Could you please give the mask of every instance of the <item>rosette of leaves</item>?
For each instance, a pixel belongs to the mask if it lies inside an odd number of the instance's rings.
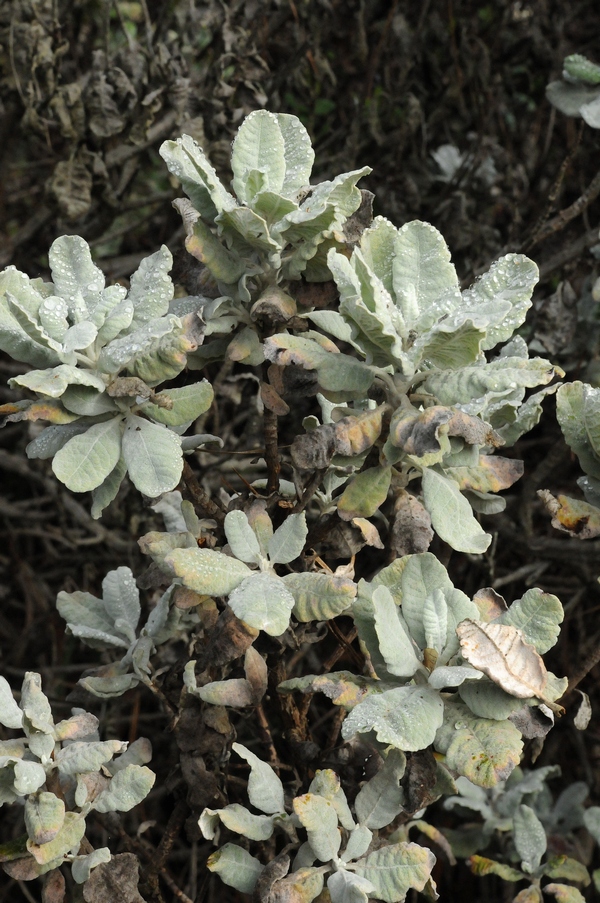
[[[291,616],[302,622],[329,620],[350,608],[356,594],[356,584],[344,573],[337,574],[306,572],[278,574],[277,567],[288,565],[302,555],[308,532],[304,513],[289,514],[276,530],[263,505],[256,501],[247,512],[239,510],[230,511],[225,517],[224,528],[228,544],[225,550],[199,548],[192,534],[149,534],[141,540],[142,549],[153,556],[154,560],[182,582],[184,586],[203,597],[227,597],[228,604],[238,618],[250,627],[279,637],[288,627]]]
[[[216,299],[204,301],[201,312],[206,325],[206,335],[216,337],[190,358],[190,365],[201,367],[208,360],[225,356],[256,366],[264,359],[256,322],[262,318],[275,325],[291,321],[296,316],[296,303],[285,289],[290,280],[324,281],[331,278],[327,265],[327,251],[344,244],[343,225],[361,204],[361,192],[355,187],[358,180],[371,171],[367,166],[313,186],[309,184],[314,157],[309,135],[299,119],[292,115],[261,110],[251,113],[242,124],[233,143],[231,161],[235,196],[226,190],[201,148],[186,134],[176,141],[166,141],[159,150],[171,173],[180,181],[189,199],[175,201],[187,230],[186,250],[204,264],[214,284]],[[217,338],[236,330],[233,339]]]
[[[102,599],[98,598],[87,592],[77,591],[70,593],[61,590],[57,597],[57,609],[67,623],[67,631],[93,649],[114,652],[118,650],[124,653],[119,661],[101,667],[81,678],[78,683],[93,695],[104,698],[120,695],[141,683],[152,687],[150,657],[157,646],[172,638],[180,628],[183,612],[170,602],[174,587],[169,587],[151,611],[145,624],[138,632],[141,609],[138,588],[130,568],[124,566],[109,572],[102,582]]]
[[[456,782],[459,794],[444,800],[444,807],[472,818],[477,812],[484,822],[445,832],[458,856],[467,858],[468,865],[476,875],[494,874],[508,882],[528,881],[528,886],[515,896],[514,901],[541,903],[543,893],[549,893],[559,900],[581,903],[585,899],[578,889],[570,884],[556,883],[557,878],[587,887],[592,882],[587,869],[581,861],[561,853],[548,854],[552,848],[564,849],[569,840],[575,845],[574,831],[582,829],[589,822],[594,835],[595,806],[585,810],[582,804],[588,794],[588,787],[581,781],[567,787],[555,802],[545,781],[561,772],[557,766],[549,766],[526,773],[517,768],[507,781],[487,791],[460,777]],[[501,838],[502,860],[479,855],[478,851],[487,847],[497,831]],[[545,878],[553,879],[551,884],[542,886],[541,881]]]
[[[522,255],[510,254],[499,260],[469,289],[462,292],[447,246],[439,232],[427,223],[411,222],[398,230],[383,217],[376,217],[349,258],[331,248],[327,262],[340,292],[339,309],[314,311],[304,315],[320,329],[353,346],[358,356],[351,373],[337,347],[317,333],[273,335],[264,342],[267,359],[281,366],[297,365],[315,371],[323,396],[334,402],[358,399],[361,406],[376,379],[388,405],[384,427],[375,432],[371,442],[379,451],[379,462],[355,475],[337,501],[341,518],[370,517],[386,499],[391,485],[397,493],[415,478],[422,478],[422,502],[437,534],[457,550],[481,554],[491,541],[471,512],[492,513],[503,509],[505,502],[494,493],[511,485],[522,473],[521,463],[491,455],[495,448],[510,444],[539,421],[542,398],[556,388],[550,385],[525,399],[526,390],[550,383],[559,370],[543,358],[529,358],[526,342],[512,334],[524,321],[538,273],[535,263]],[[344,453],[332,426],[326,425],[294,440],[291,457],[299,471],[328,467],[334,454]],[[404,505],[417,505],[410,494]],[[502,345],[494,358],[488,353]]]
[[[574,117],[582,117],[587,124],[596,129],[600,128],[600,66],[592,62],[579,53],[564,58],[562,80],[553,81],[546,87],[546,96],[551,103],[564,114]]]
[[[7,420],[50,421],[50,425],[26,447],[30,458],[52,458],[55,475],[73,492],[93,491],[92,515],[96,518],[115,496],[126,472],[139,490],[152,498],[176,487],[181,475],[183,450],[203,443],[207,437],[181,438],[180,434],[212,404],[213,390],[206,380],[180,388],[157,392],[157,385],[178,375],[186,365],[186,355],[203,339],[196,315],[177,316],[169,310],[174,295],[169,270],[173,260],[166,246],[144,260],[131,278],[130,291],[118,284],[106,287],[103,272],[93,263],[87,242],[77,236],[63,236],[55,240],[48,255],[53,282],[31,279],[11,266],[0,274],[0,349],[35,368],[10,380],[10,385],[25,388],[37,396],[36,400],[4,405],[0,410]]]
[[[578,458],[585,475],[576,480],[582,490],[585,500],[571,498],[561,494],[555,497],[547,489],[538,492],[552,516],[552,526],[580,539],[596,538],[600,533],[600,390],[580,381],[573,381],[560,387],[557,393],[557,417],[566,442]]]
[[[24,735],[0,742],[0,805],[16,802],[24,806],[25,834],[0,847],[0,860],[6,873],[28,881],[70,861],[74,880],[79,883],[86,881],[92,867],[110,860],[109,848],[101,848],[82,855],[78,853],[86,828],[85,817],[93,810],[101,813],[130,810],[145,798],[154,784],[155,774],[144,764],[151,759],[151,743],[142,737],[130,745],[117,740],[100,741],[98,734],[98,718],[77,708],[70,717],[55,724],[48,699],[42,691],[40,674],[28,671],[24,677],[19,705],[14,699],[6,678],[0,677],[0,723],[14,731],[22,730]]]
[[[453,586],[443,565],[430,552],[397,559],[370,582],[361,579],[352,613],[371,676],[358,676],[346,671],[292,678],[279,685],[279,692],[321,692],[349,711],[341,730],[346,741],[358,733],[369,733],[384,748],[388,746],[407,752],[433,747],[442,756],[448,769],[482,787],[491,787],[508,776],[519,762],[523,746],[521,736],[530,736],[530,707],[542,706],[550,716],[568,683],[547,671],[540,655],[555,645],[564,613],[557,597],[533,588],[508,608],[502,597],[489,590],[480,591],[472,600]]]
[[[283,903],[292,897],[302,903],[309,903],[321,893],[325,885],[333,903],[367,903],[370,896],[389,903],[402,903],[411,888],[434,893],[435,886],[430,876],[436,858],[429,849],[407,842],[387,843],[377,836],[377,829],[387,826],[402,809],[403,792],[400,783],[406,764],[405,757],[395,749],[390,752],[378,774],[363,786],[355,801],[353,815],[337,775],[329,769],[317,771],[306,793],[294,798],[287,807],[282,782],[270,766],[241,744],[233,743],[233,750],[251,765],[247,791],[250,803],[261,814],[256,814],[238,803],[217,810],[205,809],[198,820],[204,837],[218,843],[221,825],[251,841],[266,841],[278,830],[285,832],[287,842],[284,851],[266,866],[239,845],[228,842],[209,857],[207,866],[227,884],[246,894],[258,892],[261,898]]]

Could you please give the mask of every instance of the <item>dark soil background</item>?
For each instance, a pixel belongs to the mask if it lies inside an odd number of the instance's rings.
[[[375,210],[399,226],[412,219],[428,220],[444,234],[465,284],[505,251],[525,251],[540,265],[541,279],[523,335],[574,378],[600,385],[599,324],[589,290],[600,272],[600,200],[594,199],[563,228],[552,218],[579,198],[599,171],[600,133],[554,111],[545,98],[545,84],[560,75],[563,56],[578,51],[600,63],[600,7],[596,1],[535,0],[476,2],[465,0],[230,0],[144,0],[137,2],[87,0],[0,0],[0,267],[11,264],[33,276],[47,276],[47,248],[60,233],[77,233],[87,240],[110,281],[125,280],[141,259],[165,242],[176,256],[176,278],[193,292],[194,275],[185,257],[180,219],[169,203],[179,194],[157,152],[162,140],[187,132],[202,144],[226,182],[230,142],[243,117],[257,107],[297,114],[309,129],[316,149],[315,177],[320,180],[368,163],[374,172],[360,184],[375,193]],[[48,462],[26,460],[27,425],[15,424],[0,431],[0,671],[18,688],[25,670],[40,671],[57,713],[65,718],[72,704],[64,701],[84,669],[98,663],[98,656],[67,635],[54,606],[57,591],[81,589],[97,593],[106,571],[126,563],[138,577],[148,568],[136,538],[163,523],[136,492],[125,488],[100,522],[90,520],[88,499],[71,495],[53,478]],[[454,554],[448,565],[455,583],[469,593],[491,584],[512,601],[534,584],[558,595],[566,608],[565,626],[548,664],[558,675],[585,673],[600,654],[600,540],[581,541],[556,532],[535,493],[540,487],[581,497],[575,481],[581,470],[563,441],[549,397],[541,424],[516,446],[515,454],[525,460],[525,477],[510,490],[506,512],[488,521],[497,538],[483,558]],[[144,805],[118,820],[89,821],[91,843],[139,854],[144,874],[173,811],[174,842],[152,901],[242,899],[203,868],[211,847],[193,829],[183,798],[199,808],[209,772],[179,761],[195,743],[169,730],[169,717],[146,690],[106,703],[84,700],[101,717],[104,735],[133,740],[142,734],[153,740],[157,786]],[[190,458],[194,471],[214,493],[259,475],[253,457],[239,454],[262,444],[261,428],[246,401],[252,389],[230,372],[211,370],[207,375],[216,382],[217,406],[207,415],[202,431],[221,434],[227,454]],[[537,764],[561,764],[557,790],[575,780],[587,781],[593,803],[600,804],[600,725],[595,717],[585,733],[574,730],[575,700],[548,738]],[[477,879],[461,864],[453,868],[440,861],[435,874],[442,900],[511,900],[515,890],[494,878]],[[327,750],[338,735],[327,703],[320,701],[310,709],[311,742]],[[41,884],[16,882],[0,878],[0,901],[40,900]],[[337,652],[337,641],[331,636],[309,647],[312,669]],[[22,831],[18,806],[2,811],[0,842]],[[283,762],[292,749],[276,712],[270,728]],[[254,715],[242,714],[234,723],[240,740],[262,730]],[[14,397],[4,383],[20,367],[2,356],[0,402]],[[580,684],[598,711],[597,667]],[[188,651],[169,645],[160,664],[166,671]],[[290,442],[297,424],[280,422],[282,444]],[[284,651],[271,639],[258,649],[280,657]],[[343,648],[337,667],[353,667]],[[449,173],[439,162],[461,160]]]

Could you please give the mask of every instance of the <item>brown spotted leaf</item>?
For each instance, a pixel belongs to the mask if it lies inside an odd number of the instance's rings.
[[[367,678],[358,676],[346,671],[339,671],[328,674],[320,675],[307,675],[303,677],[289,679],[278,685],[278,692],[287,693],[295,690],[305,693],[321,692],[335,704],[351,709],[363,700],[369,694],[374,682]]]
[[[548,677],[544,662],[535,648],[524,640],[520,630],[512,626],[467,619],[459,624],[456,630],[460,640],[462,655],[471,665],[482,671],[506,692],[518,698],[537,697],[543,699]]]
[[[600,509],[583,501],[576,500],[562,495],[555,497],[547,490],[541,490],[537,493],[552,516],[552,526],[561,531],[583,540],[597,537],[600,533]]]
[[[461,490],[470,490],[495,493],[510,487],[523,475],[524,465],[522,461],[498,456],[480,455],[478,466],[460,466],[451,468],[452,478],[458,483]]]
[[[473,600],[479,610],[480,614],[479,620],[487,622],[492,622],[509,610],[505,599],[491,587],[479,589],[473,598]]]
[[[382,406],[372,411],[367,411],[355,416],[344,417],[335,424],[325,424],[305,434],[296,437],[292,443],[291,452],[293,463],[298,470],[311,471],[327,467],[335,454],[349,457],[359,455],[371,448],[378,438],[382,429],[382,417],[386,406]]]
[[[401,490],[396,499],[394,507],[395,515],[389,539],[391,548],[398,558],[411,554],[426,552],[434,536],[429,513],[417,498],[404,490]]]

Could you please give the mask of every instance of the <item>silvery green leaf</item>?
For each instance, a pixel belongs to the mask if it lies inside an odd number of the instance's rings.
[[[396,303],[400,309],[408,329],[418,327],[418,332],[426,331],[445,311],[446,299],[452,298],[454,307],[459,287],[456,271],[450,260],[450,253],[441,234],[430,224],[418,221],[405,224],[398,232],[395,244],[395,254],[393,262],[393,284]]]
[[[22,684],[20,706],[30,727],[48,734],[53,734],[54,724],[50,704],[48,699],[41,689],[41,675],[35,672],[26,672]]]
[[[287,564],[300,556],[303,550],[308,532],[305,513],[288,515],[281,526],[276,530],[268,542],[268,552],[270,561],[274,563]]]
[[[437,691],[425,686],[406,686],[371,695],[354,707],[347,717],[342,727],[342,736],[348,740],[356,733],[362,733],[374,730],[379,741],[405,751],[414,751],[426,748],[432,743],[438,729],[442,723],[444,707],[442,700]]]
[[[579,112],[586,123],[593,128],[600,129],[600,91],[594,100],[584,104],[581,106]]]
[[[462,294],[461,307],[474,310],[491,302],[500,309],[503,301],[511,302],[508,310],[499,317],[497,322],[492,321],[486,330],[487,334],[481,346],[485,351],[511,338],[516,329],[524,322],[527,311],[531,306],[531,295],[540,275],[535,263],[523,255],[517,254],[508,254],[493,263],[489,270],[481,276],[473,286]]]
[[[363,877],[373,884],[374,888],[373,896],[388,903],[402,903],[411,887],[421,892],[429,879],[436,860],[434,855],[430,850],[415,843],[398,843],[388,845],[372,853],[357,863],[355,874]]]
[[[142,260],[136,272],[131,276],[130,287],[127,301],[133,304],[134,310],[132,325],[135,328],[153,319],[164,316],[169,311],[169,304],[173,297],[174,290],[172,281],[169,273],[173,261],[171,251],[163,244],[160,249]]]
[[[260,564],[262,559],[260,546],[257,538],[248,521],[246,514],[239,510],[229,511],[225,518],[224,527],[229,546],[236,558],[249,564]]]
[[[240,757],[247,761],[251,768],[247,790],[249,799],[252,805],[269,816],[285,812],[283,786],[279,778],[270,766],[245,747],[238,743],[233,743],[232,748]]]
[[[91,321],[84,320],[70,327],[65,334],[62,341],[64,353],[68,356],[72,351],[87,349],[95,340],[98,333],[97,329]]]
[[[216,221],[226,241],[230,238],[234,247],[238,235],[242,236],[243,240],[250,248],[277,256],[282,248],[283,243],[272,237],[266,221],[256,213],[248,207],[240,206],[219,215]],[[274,262],[281,258],[275,257]]]
[[[63,826],[65,815],[65,803],[53,793],[46,791],[42,791],[35,794],[29,795],[25,803],[24,812],[25,825],[28,837],[33,843],[40,844],[47,843],[55,837]]]
[[[437,588],[434,592],[426,597],[423,609],[423,627],[425,634],[425,640],[428,648],[434,649],[440,654],[446,643],[448,625],[448,606],[443,591]]]
[[[320,386],[327,397],[333,393],[344,394],[344,400],[352,398],[364,398],[374,378],[373,372],[358,360],[342,353],[335,354],[322,347],[315,341],[304,337],[285,334],[279,334],[265,339],[264,350],[266,359],[281,366],[296,364],[308,370],[316,370]]]
[[[291,613],[295,603],[294,597],[280,577],[266,573],[255,573],[246,578],[230,592],[228,604],[237,617],[249,626],[259,630],[263,630],[271,636],[279,636],[284,633],[288,626]]]
[[[214,396],[212,385],[205,379],[198,383],[179,388],[171,389],[164,393],[165,397],[173,402],[172,408],[161,407],[153,403],[144,404],[140,409],[141,412],[156,422],[171,426],[178,426],[195,420],[209,409],[212,403]]]
[[[12,690],[8,682],[4,677],[0,676],[0,723],[9,728],[14,729],[20,728],[22,724],[23,713],[17,704],[13,696]]]
[[[581,466],[587,475],[600,480],[600,390],[577,380],[561,386],[557,393],[557,417],[566,441],[577,456]]]
[[[94,742],[76,741],[64,746],[55,754],[55,762],[60,774],[71,775],[100,771],[101,766],[108,762],[118,753],[124,751],[125,745],[121,741],[110,740]]]
[[[152,498],[171,490],[179,483],[183,465],[181,443],[176,433],[161,425],[152,423],[145,419],[134,415],[127,415],[126,426],[122,442],[122,454],[131,480],[139,491]]]
[[[260,190],[254,197],[251,205],[253,210],[270,225],[270,230],[274,233],[273,224],[276,224],[290,213],[298,209],[298,204],[293,200],[286,198],[279,194],[266,190]],[[281,116],[287,115],[285,114],[278,114]]]
[[[181,328],[181,321],[173,315],[168,315],[163,317],[150,320],[137,328],[128,335],[116,338],[103,348],[98,359],[98,368],[104,372],[111,374],[116,374],[137,358],[153,350],[159,344],[159,340]]]
[[[354,341],[352,325],[337,311],[329,310],[315,310],[301,316],[310,319],[313,324],[341,341],[351,344],[359,351],[360,345]]]
[[[60,399],[63,406],[69,411],[87,417],[96,417],[108,413],[118,412],[118,408],[113,399],[104,392],[100,392],[93,388],[85,386],[68,385]]]
[[[485,330],[474,325],[471,319],[467,319],[455,328],[452,323],[443,320],[429,331],[425,333],[421,340],[417,339],[411,348],[408,357],[417,364],[421,361],[442,369],[456,370],[466,366],[476,361],[480,355],[482,341],[485,337]]]
[[[69,310],[68,305],[64,299],[56,296],[51,296],[44,299],[39,306],[37,314],[42,329],[53,339],[58,342],[61,342],[65,333],[69,327],[69,323],[67,318]]]
[[[244,807],[238,804],[231,804],[217,811],[219,818],[228,829],[256,841],[263,841],[272,836],[274,828],[274,821],[272,816],[260,815],[253,815]]]
[[[107,613],[103,600],[98,599],[90,594],[78,591],[71,593],[61,591],[57,597],[57,607],[61,615],[67,622],[69,631],[87,641],[87,644],[95,648],[103,648],[107,645],[128,649],[130,644],[130,639],[115,631],[114,621]]]
[[[231,843],[227,843],[207,859],[207,866],[210,871],[218,873],[224,883],[245,894],[251,894],[254,890],[258,878],[264,867],[261,863],[241,847]]]
[[[14,764],[14,789],[19,795],[24,796],[36,792],[39,788],[43,786],[46,780],[46,775],[44,767],[40,763],[26,760],[17,760]]]
[[[372,883],[363,877],[356,874],[345,869],[341,869],[329,876],[327,880],[327,887],[332,903],[368,903],[369,895],[374,893],[375,889]]]
[[[49,263],[52,275],[52,281],[56,290],[56,294],[64,298],[69,304],[71,315],[76,308],[78,294],[85,302],[89,298],[94,301],[96,297],[105,287],[105,277],[101,270],[93,263],[89,247],[83,238],[75,235],[61,236],[54,241],[49,250]]]
[[[429,685],[437,689],[443,690],[443,689],[461,686],[467,680],[479,680],[483,677],[483,673],[473,668],[466,666],[446,666],[442,665],[434,669],[431,673],[428,680]]]
[[[336,211],[335,225],[339,228],[344,224],[345,220],[358,210],[361,203],[361,192],[355,185],[362,177],[367,175],[372,171],[370,167],[366,166],[360,169],[341,174],[330,181],[324,181],[317,184],[312,190],[310,195],[301,205],[302,210],[314,209],[320,205],[332,205]]]
[[[404,799],[404,790],[400,785],[400,781],[404,774],[406,766],[406,757],[400,749],[391,749],[388,753],[381,768],[377,774],[363,785],[355,800],[355,806],[356,816],[360,824],[372,829],[378,829],[387,826],[402,811]]]
[[[98,336],[99,344],[103,345],[109,343],[122,333],[128,331],[134,319],[134,307],[132,301],[128,298],[117,305],[109,312],[98,332]]]
[[[122,673],[122,668],[120,664],[111,666],[111,674],[108,676],[90,676],[79,679],[78,683],[82,688],[98,698],[105,699],[119,696],[138,685],[139,681],[138,676],[131,673]]]
[[[341,857],[346,863],[361,856],[365,855],[370,845],[373,836],[372,832],[365,824],[361,824],[353,829],[350,833],[346,847]]]
[[[194,548],[187,548],[175,549],[165,556],[165,563],[173,568],[176,575],[182,578],[185,585],[199,593],[214,596],[225,596],[231,593],[244,579],[252,574],[251,570],[242,562],[215,550]]]
[[[139,599],[139,592],[131,570],[127,567],[121,567],[109,572],[102,581],[102,588],[104,608],[109,619],[114,623],[120,618],[127,625],[126,632],[134,641],[141,610]]]
[[[535,588],[530,588],[521,599],[515,601],[499,619],[500,623],[514,626],[521,631],[526,641],[534,646],[541,655],[554,646],[560,633],[560,625],[564,618],[563,608],[558,598],[554,595]]]
[[[587,84],[573,84],[563,81],[553,81],[546,86],[546,96],[551,103],[564,114],[570,116],[577,116],[581,115],[580,111],[582,106],[592,102],[598,97],[600,92],[597,87]]]
[[[197,212],[186,199],[178,199],[173,203],[182,216],[187,235],[185,245],[188,252],[206,266],[217,282],[224,285],[234,285],[244,273],[245,267],[243,260],[233,251],[228,250],[211,229],[199,216]],[[230,332],[239,320],[239,316],[232,314],[225,318],[223,308],[218,317],[211,315],[211,309],[216,305],[206,305],[202,315],[208,323],[205,334],[216,332]],[[229,230],[228,237],[233,239],[236,235]]]
[[[213,705],[234,707],[234,708],[254,705],[256,701],[251,685],[246,679],[238,678],[227,679],[227,680],[211,682],[191,691],[205,702]]]
[[[457,484],[452,480],[431,468],[425,468],[422,477],[422,485],[424,504],[430,515],[433,528],[441,538],[458,551],[482,554],[488,547],[492,539],[491,535],[486,533],[473,515],[468,501],[463,497]]]
[[[232,146],[231,165],[234,176],[232,184],[238,198],[245,203],[251,200],[247,195],[246,183],[249,172],[257,169],[265,175],[265,188],[279,193],[283,186],[286,170],[286,163],[284,154],[285,146],[282,132],[275,114],[262,110],[251,112],[246,118],[237,133]]]
[[[493,720],[504,721],[522,706],[522,701],[509,694],[490,680],[484,678],[476,682],[472,678],[459,685],[459,695],[473,714],[479,717]],[[435,669],[431,676],[433,677],[438,669]]]
[[[464,490],[463,494],[471,506],[474,512],[488,515],[499,513],[505,510],[506,506],[506,499],[491,493],[486,493],[473,490]]]
[[[71,438],[56,454],[52,463],[52,469],[60,481],[73,491],[82,492],[94,489],[100,485],[117,465],[121,452],[121,422],[119,418],[112,418],[101,423],[94,424],[86,432]]]
[[[178,178],[184,190],[202,216],[212,222],[217,214],[236,205],[234,197],[227,192],[218,178],[216,172],[199,146],[190,136],[184,135],[176,141],[164,141],[159,150],[170,172]]]
[[[357,826],[355,822],[349,807],[345,793],[341,786],[340,778],[335,772],[330,769],[318,769],[309,787],[308,794],[315,794],[330,801],[335,809],[340,824],[350,832]]]
[[[293,802],[294,812],[307,832],[308,841],[317,857],[320,861],[325,862],[336,858],[341,844],[341,835],[339,831],[337,814],[331,801],[312,793],[308,793],[302,796],[296,797]]]
[[[598,844],[600,844],[600,806],[592,806],[584,810],[583,816],[583,820],[586,828]]]
[[[350,608],[356,595],[356,584],[350,578],[320,573],[303,572],[288,574],[282,578],[286,586],[293,595],[295,602],[293,613],[295,618],[302,622],[328,620],[335,617]]]
[[[27,849],[41,866],[50,863],[59,859],[58,866],[63,856],[72,851],[77,852],[85,831],[85,819],[80,813],[72,812],[67,812],[61,829],[51,841],[39,845],[28,839]]]
[[[0,350],[7,352],[14,360],[23,361],[35,367],[50,367],[60,362],[57,351],[46,345],[41,332],[39,336],[40,341],[31,338],[28,332],[24,330],[18,321],[10,311],[6,299],[2,297],[3,287],[2,277],[5,273],[0,273]]]
[[[398,231],[394,225],[384,217],[378,215],[363,233],[360,240],[360,249],[366,264],[382,283],[390,295],[394,298],[393,267],[395,252],[395,247]]]
[[[144,737],[140,737],[128,745],[127,749],[106,765],[107,770],[113,775],[123,770],[131,764],[140,765],[147,764],[152,759],[152,746],[149,740]]]
[[[521,869],[530,874],[536,871],[547,848],[546,830],[532,808],[522,803],[515,813],[513,819],[513,837],[516,849],[521,859]]]
[[[111,780],[109,787],[98,795],[93,804],[93,808],[100,812],[123,811],[128,811],[138,804],[148,795],[154,784],[156,776],[148,767],[131,764],[117,772]]]
[[[375,629],[379,643],[379,648],[389,672],[397,676],[407,678],[412,677],[419,668],[420,662],[401,614],[394,601],[390,592],[385,586],[381,585],[374,590],[372,600],[374,615]]]
[[[435,371],[422,383],[422,387],[436,397],[441,405],[460,405],[464,407],[474,400],[482,399],[489,393],[509,394],[517,390],[521,391],[525,388],[531,388],[550,382],[555,374],[555,368],[547,361],[540,358],[527,359],[515,357],[500,357],[488,363],[484,361],[465,367],[458,371]]]
[[[31,311],[7,290],[3,301],[14,323],[18,324],[19,331],[27,335],[35,346],[43,346],[54,353],[49,363],[57,363],[63,359],[62,350],[62,345],[54,340],[44,331]],[[41,363],[41,368],[48,364]],[[67,362],[74,364],[75,360]],[[10,346],[9,353],[13,354]],[[21,344],[17,340],[17,345]]]
[[[309,184],[310,176],[314,160],[314,155],[309,134],[299,119],[295,116],[279,112],[276,116],[283,139],[284,145],[285,174],[280,190],[281,194],[286,198],[295,198],[298,191]]]
[[[97,519],[100,517],[103,511],[116,497],[123,479],[127,471],[127,467],[122,454],[116,466],[99,486],[92,490],[92,503],[91,514],[92,518]]]
[[[103,380],[94,373],[63,364],[54,368],[43,370],[33,370],[23,375],[11,378],[8,382],[11,387],[18,385],[29,389],[34,392],[54,398],[58,398],[64,393],[68,386],[74,384],[92,387],[98,392],[104,392],[106,387]]]
[[[450,769],[466,777],[473,783],[479,786],[488,788],[496,786],[498,781],[506,779],[520,762],[523,746],[520,733],[510,721],[505,720],[499,721],[477,717],[463,704],[447,701],[444,708],[444,722],[435,738],[435,749],[446,756],[445,764]],[[462,687],[481,686],[467,682]]]
[[[71,864],[71,874],[76,884],[84,884],[90,877],[91,870],[100,864],[110,862],[111,858],[111,853],[109,847],[101,847],[84,856],[79,856],[74,859]]]
[[[90,713],[79,710],[73,710],[74,714],[69,718],[63,720],[56,725],[54,732],[55,739],[60,742],[67,740],[83,740],[90,741],[99,739],[98,729],[99,721],[97,717]]]
[[[330,203],[312,203],[308,206],[295,210],[287,214],[271,228],[271,234],[283,245],[289,245],[293,253],[285,255],[281,271],[284,278],[295,280],[307,270],[307,262],[314,260],[317,251],[324,239],[324,235],[334,228],[336,220],[340,218],[334,205]]]
[[[105,288],[102,292],[95,296],[88,296],[86,306],[88,313],[85,319],[89,319],[99,330],[110,316],[112,312],[124,301],[127,295],[127,289],[118,283]]]

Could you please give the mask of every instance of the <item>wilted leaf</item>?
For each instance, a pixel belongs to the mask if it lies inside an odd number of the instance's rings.
[[[565,885],[556,883],[552,883],[544,886],[544,892],[552,894],[559,903],[585,903],[585,899],[578,889],[569,885]]]
[[[555,497],[548,490],[538,490],[538,495],[542,500],[552,517],[552,527],[582,540],[594,538],[600,535],[600,509],[584,501],[578,500],[562,495]]]
[[[57,868],[46,874],[42,891],[41,903],[63,903],[66,892],[66,883],[61,871]]]
[[[517,480],[523,475],[524,465],[522,461],[498,456],[480,455],[478,464],[474,466],[460,466],[448,468],[450,475],[458,484],[460,489],[494,493],[510,487]]]
[[[63,826],[65,815],[65,806],[64,801],[51,792],[43,791],[29,795],[25,803],[25,824],[28,836],[31,842],[39,845],[44,844],[54,839]]]
[[[492,588],[482,588],[474,595],[473,600],[479,611],[479,616],[478,620],[489,622],[497,619],[508,610],[507,604],[503,597]]]
[[[53,839],[42,844],[38,844],[31,840],[27,840],[27,848],[38,864],[45,865],[58,858],[63,856],[72,849],[78,849],[79,844],[85,833],[85,818],[78,813],[68,811],[64,816],[64,821],[58,833],[54,835]]]
[[[398,843],[385,846],[359,861],[356,866],[356,873],[372,883],[375,889],[374,896],[386,903],[402,903],[411,887],[420,892],[424,889],[435,863],[435,855],[429,850],[414,843]]]
[[[211,682],[197,689],[197,695],[204,701],[213,705],[229,706],[234,707],[243,707],[255,704],[255,698],[250,684],[246,679],[235,679]]]
[[[316,370],[319,383],[324,395],[341,395],[344,399],[365,398],[374,378],[374,374],[369,368],[356,359],[344,354],[327,350],[313,340],[297,336],[279,334],[266,339],[264,349],[266,359],[280,366],[298,365],[307,370]]]
[[[524,640],[519,630],[515,627],[494,622],[488,624],[466,618],[457,628],[463,656],[472,665],[485,673],[506,692],[518,698],[529,698],[534,696],[544,700],[544,693],[547,681],[547,672],[541,657],[534,647]]]
[[[286,680],[279,684],[278,691],[284,693],[295,691],[306,693],[322,692],[335,704],[350,709],[366,698],[374,683],[368,678],[353,674],[346,670],[323,675],[307,675],[303,677]]]
[[[481,876],[492,874],[497,875],[506,881],[516,882],[522,880],[524,876],[521,872],[505,864],[477,855],[473,855],[467,861],[468,866],[474,874]]]
[[[576,690],[581,696],[580,704],[574,719],[574,726],[579,730],[586,730],[589,724],[592,716],[592,709],[589,696],[581,690]]]
[[[113,856],[109,862],[102,863],[93,869],[90,876],[83,886],[83,897],[86,903],[139,903],[140,899],[138,891],[139,869],[139,859],[132,853],[123,853]]]
[[[389,540],[391,548],[399,558],[410,554],[426,552],[434,536],[429,513],[417,498],[404,490],[401,490],[396,499],[394,507],[395,514]]]

